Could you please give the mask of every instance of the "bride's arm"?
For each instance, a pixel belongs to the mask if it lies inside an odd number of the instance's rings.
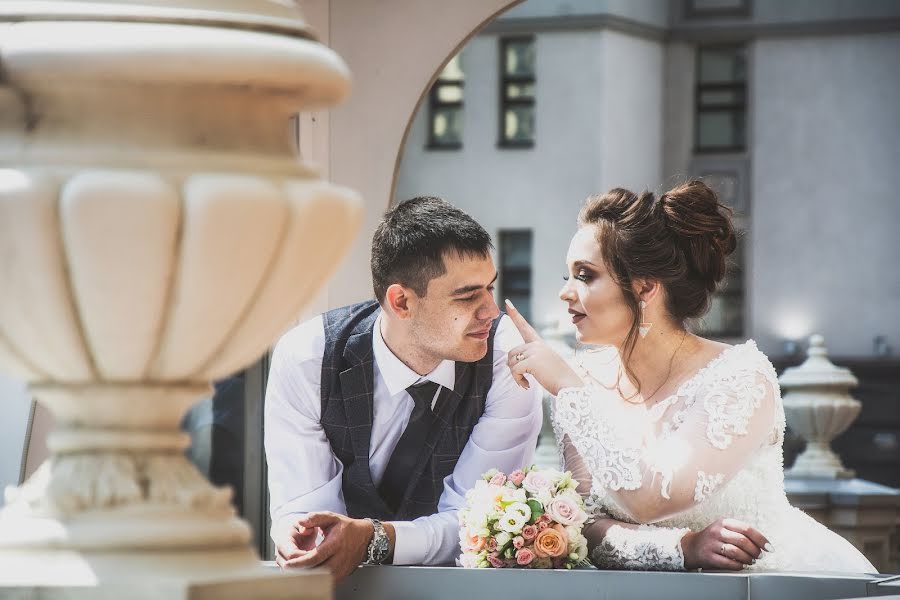
[[[691,530],[635,525],[615,520],[602,513],[601,509],[594,507],[592,511],[593,517],[582,531],[588,541],[589,557],[593,564],[604,569],[651,570],[684,570],[684,556],[680,539]],[[571,442],[569,436],[556,431],[564,469],[571,472],[574,480],[578,482],[577,490],[585,499],[590,507],[591,478],[589,469]]]
[[[579,451],[589,456],[594,477],[601,477],[605,490],[622,510],[638,523],[653,523],[689,509],[730,480],[765,443],[773,430],[777,400],[777,385],[771,373],[751,368],[708,383],[698,392],[679,427],[667,436],[656,436],[650,427],[641,428],[634,419],[635,412],[604,409],[601,417],[589,419],[595,428],[578,437]],[[564,430],[583,428],[583,408],[597,402],[592,387],[561,389],[555,404],[556,419]]]

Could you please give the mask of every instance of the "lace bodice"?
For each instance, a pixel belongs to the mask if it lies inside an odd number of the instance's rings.
[[[555,401],[552,420],[566,467],[579,480],[588,505],[596,514],[611,517],[619,521],[644,525],[638,529],[610,531],[593,556],[608,566],[631,568],[642,561],[650,568],[675,569],[684,567],[679,540],[689,529],[699,530],[723,516],[755,522],[762,511],[788,505],[784,495],[781,445],[785,423],[776,374],[770,363],[752,341],[727,349],[682,384],[676,393],[650,407],[625,403],[612,391],[592,386],[562,390]],[[641,537],[661,542],[656,544],[641,543]]]

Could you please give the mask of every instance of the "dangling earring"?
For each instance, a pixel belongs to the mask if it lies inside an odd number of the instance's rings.
[[[641,321],[639,327],[639,334],[641,338],[645,338],[648,334],[652,326],[652,322],[644,322],[644,316],[643,311],[646,307],[647,303],[641,299],[640,303],[641,313]]]

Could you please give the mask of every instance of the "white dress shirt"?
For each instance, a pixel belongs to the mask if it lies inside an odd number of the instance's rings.
[[[267,460],[273,540],[277,543],[299,517],[308,512],[325,511],[347,514],[342,491],[342,464],[337,460],[321,425],[321,371],[325,341],[322,316],[296,326],[279,340],[273,353],[265,398],[265,447]],[[465,506],[465,493],[483,473],[493,468],[508,472],[530,463],[542,421],[541,389],[533,380],[528,391],[515,384],[507,365],[507,352],[523,340],[508,317],[503,316],[495,334],[493,354],[493,381],[486,398],[484,413],[476,424],[452,474],[445,479],[437,513],[407,522],[394,522],[396,537],[393,565],[451,563],[459,553],[458,510]],[[422,378],[391,353],[380,334],[380,314],[373,330],[374,374],[374,415],[369,455],[373,483],[378,486],[394,449],[409,420],[415,403],[405,388],[425,378],[453,390],[455,382],[455,363],[447,359]]]

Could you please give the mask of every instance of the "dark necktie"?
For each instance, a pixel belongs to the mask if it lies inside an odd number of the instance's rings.
[[[408,387],[406,391],[412,396],[415,404],[407,425],[390,457],[379,487],[379,493],[391,509],[396,512],[402,502],[410,477],[426,443],[434,418],[431,407],[439,384],[429,381],[419,384]]]

